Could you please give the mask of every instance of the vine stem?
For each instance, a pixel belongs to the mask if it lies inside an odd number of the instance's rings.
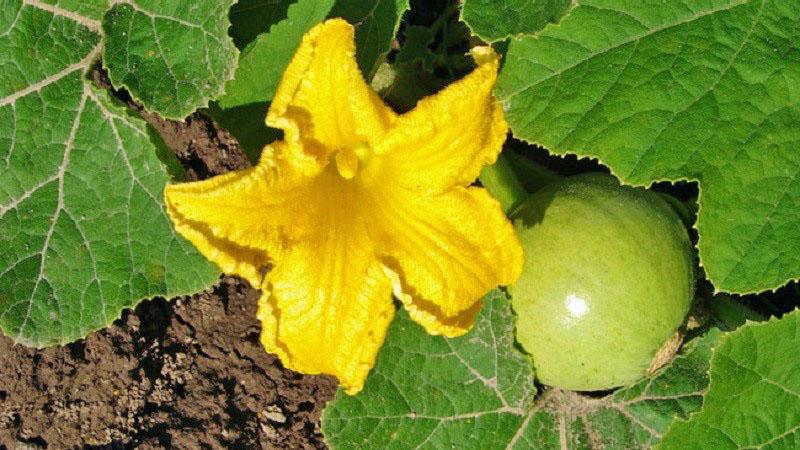
[[[507,150],[498,156],[497,161],[492,165],[483,168],[479,177],[482,185],[499,201],[504,212],[509,213],[532,193],[553,182],[563,177],[509,150]]]
[[[508,213],[516,205],[527,197],[528,193],[517,176],[511,164],[505,155],[501,154],[493,165],[485,166],[482,170],[479,177],[481,183],[489,192],[494,197],[499,201],[504,212]]]

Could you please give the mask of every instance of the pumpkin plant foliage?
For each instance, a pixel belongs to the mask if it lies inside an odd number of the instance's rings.
[[[536,33],[550,23],[557,23],[573,4],[573,0],[511,0],[503,1],[481,0],[464,0],[462,10],[462,20],[467,23],[474,34],[487,42],[499,41],[510,37]]]
[[[150,0],[116,2],[103,16],[102,29],[105,39],[103,62],[114,85],[119,88],[125,88],[148,108],[167,118],[182,119],[200,106],[205,106],[209,100],[222,94],[225,81],[232,78],[238,53],[227,31],[229,23],[227,18],[228,10],[235,0],[204,2],[189,2]]]
[[[265,293],[260,302],[265,346],[296,370],[338,374],[343,386],[324,412],[321,429],[330,448],[598,449],[603,448],[795,448],[800,437],[800,384],[798,380],[798,314],[787,309],[766,320],[726,293],[744,294],[747,305],[758,305],[772,291],[800,278],[800,2],[776,0],[497,0],[242,0],[204,1],[152,0],[0,0],[0,331],[23,345],[42,346],[69,343],[108,325],[144,298],[194,293],[212,284],[222,270],[240,275]],[[490,289],[514,280],[521,264],[518,244],[495,202],[470,183],[499,150],[508,123],[513,148],[596,159],[624,184],[647,186],[667,180],[697,185],[697,215],[687,214],[696,242],[701,283],[682,349],[670,363],[628,386],[593,396],[542,386],[515,337],[516,315],[506,289]],[[184,184],[182,169],[156,133],[120,98],[131,99],[149,113],[180,121],[196,111],[209,115],[238,139],[255,168],[194,184]],[[385,157],[390,176],[410,164],[405,177],[379,176],[360,196],[334,195],[339,183],[312,190],[300,181],[313,171],[357,182]],[[320,221],[326,206],[373,205],[381,220]],[[525,157],[512,160],[513,171],[526,187],[547,184]],[[252,220],[220,223],[221,210],[253,206]],[[338,30],[309,51],[305,36],[332,22]],[[353,140],[333,118],[345,111],[363,114],[350,124],[359,138]],[[318,95],[306,88],[318,68],[333,88]],[[357,280],[327,267],[366,268]],[[326,342],[325,357],[316,358],[307,342]],[[238,239],[264,234],[271,219],[276,239]],[[234,186],[254,200],[235,203]],[[336,289],[314,289],[314,282],[328,280]],[[322,293],[335,291],[337,302],[320,301]],[[463,143],[461,154],[447,142]]]
[[[543,146],[557,154],[571,153],[600,159],[626,184],[645,185],[662,180],[688,180],[700,182],[700,211],[697,221],[699,257],[709,279],[719,291],[749,293],[774,289],[800,276],[800,113],[800,3],[766,0],[669,1],[617,2],[584,0],[556,25],[545,28],[541,33],[511,40],[496,92],[504,105],[514,136]]]
[[[770,448],[796,448],[800,437],[800,400],[800,374],[797,369],[797,359],[793,357],[800,346],[800,313],[795,311],[778,320],[761,323],[750,323],[723,337],[711,360],[710,383],[701,411],[685,420],[679,420],[672,424],[660,445],[659,449],[700,449],[709,448],[702,443],[714,443],[718,449]]]
[[[207,23],[214,36],[194,47],[208,56],[208,68],[185,70],[192,52],[172,51],[160,54],[155,36],[170,35],[170,48],[175,50],[181,41],[196,38],[193,22],[213,11],[173,8],[162,11],[133,1],[108,8],[105,2],[72,2],[60,7],[37,1],[4,0],[0,6],[0,57],[4,64],[0,76],[0,292],[0,330],[23,344],[42,346],[73,341],[112,323],[123,309],[155,295],[171,296],[194,292],[209,285],[219,274],[185,241],[174,233],[166,217],[161,193],[170,176],[159,157],[167,158],[167,150],[146,124],[88,78],[101,53],[112,56],[104,60],[113,81],[119,79],[144,101],[145,107],[169,116],[182,116],[205,104],[208,96],[221,86],[220,75],[230,70],[236,53],[232,46],[211,44],[230,39],[217,28],[224,27],[224,15]],[[119,65],[121,55],[134,62],[145,55],[150,59],[134,73]],[[158,67],[170,67],[172,78],[159,73]],[[124,40],[122,33],[129,29],[135,30]],[[141,20],[147,27],[134,27]]]

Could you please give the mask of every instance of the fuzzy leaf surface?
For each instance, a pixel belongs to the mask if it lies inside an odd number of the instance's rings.
[[[487,42],[494,42],[513,36],[536,33],[548,24],[557,22],[567,11],[572,4],[572,0],[464,0],[461,16],[463,21],[467,23],[474,34]]]
[[[197,291],[213,282],[218,272],[173,232],[163,209],[162,190],[169,177],[159,156],[166,158],[165,149],[140,118],[130,115],[103,91],[95,88],[85,75],[101,51],[100,23],[92,18],[65,10],[34,2],[9,1],[0,15],[0,57],[4,70],[0,71],[0,249],[0,328],[3,333],[26,345],[41,346],[70,342],[113,322],[123,308],[135,305],[140,299],[158,295],[170,296]],[[32,48],[30,36],[40,36]]]
[[[352,397],[340,392],[325,410],[322,423],[326,440],[333,449],[408,448],[431,449],[448,448],[471,449],[587,449],[604,445],[608,448],[647,448],[660,437],[675,417],[684,417],[700,407],[707,382],[708,363],[712,348],[721,333],[715,329],[692,341],[681,356],[653,376],[604,398],[591,398],[555,389],[546,391],[536,399],[532,368],[527,357],[515,347],[513,339],[514,318],[508,298],[500,290],[488,294],[474,329],[463,337],[451,339],[429,336],[400,310],[363,391]]]
[[[31,4],[37,4],[44,9],[48,6],[52,6],[54,10],[60,10],[74,13],[78,16],[93,20],[100,20],[105,12],[108,8],[109,2],[101,0],[40,0],[39,2],[33,1],[27,2]]]
[[[797,356],[800,352],[800,314],[796,310],[782,318],[760,323],[750,323],[725,336],[712,357],[710,371],[710,384],[702,410],[685,421],[675,421],[659,447],[663,450],[674,449],[687,450],[712,448],[721,450],[734,449],[796,449],[800,444],[800,372],[797,368]]]
[[[124,87],[149,110],[168,118],[181,119],[223,93],[225,82],[233,77],[239,53],[228,33],[228,10],[235,0],[213,1],[193,1],[125,0],[114,4],[104,17],[102,26],[105,40],[103,62],[115,87]]]
[[[700,182],[699,247],[701,262],[717,290],[744,294],[776,288],[800,275],[800,126],[800,3],[775,0],[707,0],[619,2],[604,0],[585,0],[558,23],[535,36],[511,41],[496,91],[504,105],[512,132],[519,138],[545,146],[553,152],[599,158],[625,183],[645,186],[656,180],[691,180]]]

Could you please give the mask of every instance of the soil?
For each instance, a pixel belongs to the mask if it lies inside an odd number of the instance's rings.
[[[169,300],[158,298],[141,303],[134,311],[127,311],[110,327],[66,346],[37,350],[16,345],[0,334],[0,450],[29,449],[125,449],[129,448],[220,449],[325,449],[318,423],[322,410],[337,388],[332,377],[302,375],[283,368],[278,359],[266,353],[258,341],[260,326],[254,315],[259,292],[235,277],[223,277],[217,285],[197,295]],[[114,93],[138,112],[156,129],[187,170],[190,179],[200,179],[250,165],[236,141],[210,119],[197,112],[183,122],[165,121],[140,109],[123,91]],[[101,72],[93,72],[97,84],[108,86]]]

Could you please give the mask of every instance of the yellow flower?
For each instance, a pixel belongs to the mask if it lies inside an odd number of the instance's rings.
[[[498,56],[487,46],[472,51],[478,66],[472,73],[433,96],[420,101],[415,109],[398,117],[363,81],[356,63],[353,27],[343,20],[332,19],[309,30],[287,68],[266,118],[266,124],[284,130],[284,140],[266,146],[257,167],[200,181],[166,187],[167,210],[177,230],[226,273],[236,274],[263,290],[257,314],[262,323],[261,341],[268,352],[277,354],[286,367],[302,372],[334,374],[350,395],[361,390],[395,312],[391,293],[401,300],[411,317],[431,333],[457,337],[470,329],[481,306],[480,298],[495,285],[513,283],[522,269],[522,249],[498,203],[481,188],[470,187],[483,165],[494,162],[508,130],[500,107],[491,94],[498,67]]]

